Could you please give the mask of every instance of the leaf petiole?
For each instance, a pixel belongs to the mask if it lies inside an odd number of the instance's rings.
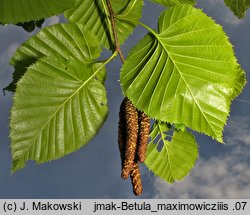
[[[97,73],[111,61],[118,55],[118,53],[116,50],[107,60],[103,61],[102,65],[90,76],[88,80],[89,80],[96,76]]]
[[[141,25],[142,27],[146,29],[156,37],[157,37],[157,33],[151,28],[145,24],[139,21],[131,19],[125,18],[122,16],[118,16],[120,15],[114,17],[117,18],[117,19],[127,21],[132,23]]]

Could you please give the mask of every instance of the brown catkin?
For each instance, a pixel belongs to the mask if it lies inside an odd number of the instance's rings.
[[[134,162],[133,167],[130,173],[131,180],[133,188],[134,194],[137,196],[141,195],[142,193],[143,188],[142,187],[141,174],[140,173],[139,164],[136,162]]]
[[[146,157],[146,152],[148,140],[150,129],[150,118],[144,113],[140,111],[139,112],[139,135],[138,140],[137,153],[138,161],[142,163],[145,161]]]
[[[125,155],[126,145],[126,128],[125,111],[125,100],[123,100],[120,106],[119,116],[118,131],[118,143],[120,154],[122,167],[123,169],[123,164]]]
[[[125,155],[121,177],[124,179],[127,179],[133,167],[136,152],[138,135],[138,114],[137,110],[133,105],[131,101],[126,98],[125,99],[125,110],[126,130],[126,146]]]

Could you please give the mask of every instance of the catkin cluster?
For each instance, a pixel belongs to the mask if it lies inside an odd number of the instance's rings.
[[[118,141],[121,158],[122,166],[122,170],[121,177],[126,180],[130,174],[133,190],[136,195],[142,195],[142,185],[141,178],[138,161],[140,162],[144,162],[146,157],[146,150],[150,127],[150,120],[148,116],[144,113],[136,109],[128,98],[124,98],[121,104],[120,109],[119,115],[118,136]]]

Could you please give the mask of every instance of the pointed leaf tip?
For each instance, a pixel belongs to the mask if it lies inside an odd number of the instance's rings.
[[[224,0],[225,3],[235,15],[236,16],[240,19],[242,19],[245,15],[245,14],[248,9],[250,5],[250,0]]]

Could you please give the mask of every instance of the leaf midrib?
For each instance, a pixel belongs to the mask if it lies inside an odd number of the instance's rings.
[[[173,56],[172,58],[171,54],[164,45],[164,44],[161,40],[161,39],[156,32],[152,30],[151,33],[153,33],[153,34],[158,41],[162,47],[163,49],[169,57],[170,59],[174,65],[179,74],[186,86],[188,90],[188,91],[193,99],[198,108],[203,116],[206,120],[213,133],[215,134],[215,137],[217,137],[217,136],[213,128],[207,118],[202,111],[200,106],[196,100],[190,88],[178,67],[173,59]]]
[[[166,48],[165,48],[163,43],[158,35],[158,33],[154,30],[149,27],[143,23],[141,23],[141,22],[126,18],[116,16],[116,18],[123,20],[125,20],[129,21],[133,23],[139,24],[150,32],[157,40],[165,51],[169,57],[170,59],[173,63],[180,76],[183,80],[186,85],[189,92],[191,96],[195,102],[195,103],[200,111],[203,117],[204,117],[213,133],[214,134],[216,139],[219,137],[217,135],[213,128],[209,122],[207,118],[201,110],[200,106],[194,98],[194,96],[191,92],[191,90],[188,85],[186,81],[179,70],[175,63],[175,62],[171,56]],[[193,14],[190,14],[186,16],[189,16]]]
[[[175,180],[173,176],[172,169],[172,165],[170,159],[170,155],[168,147],[168,141],[166,141],[164,137],[165,137],[164,133],[161,128],[161,126],[159,123],[158,126],[161,136],[162,139],[164,144],[164,148],[166,149],[167,157],[170,168],[170,171],[171,177],[173,181]]]
[[[129,4],[123,12],[126,12],[124,13],[119,14],[116,16],[121,17],[126,17],[132,10],[135,5],[136,5],[137,1],[138,0],[134,0],[134,1],[130,7],[131,8],[128,8]]]
[[[25,149],[25,151],[31,150],[30,149],[33,145],[33,144],[37,139],[41,133],[48,124],[56,114],[60,111],[62,107],[64,107],[69,100],[73,98],[76,94],[77,93],[86,85],[92,80],[92,81],[94,82],[96,81],[91,79],[93,79],[98,72],[102,70],[101,69],[116,55],[116,51],[112,56],[97,69],[82,85],[80,85],[80,87],[75,90],[73,94],[66,99],[59,107],[48,119],[42,127],[38,132],[36,136],[33,138],[31,139],[34,139],[29,141],[32,142],[28,145],[30,146]],[[21,157],[17,159],[19,159],[25,156],[21,156]],[[98,82],[97,80],[96,82]]]

